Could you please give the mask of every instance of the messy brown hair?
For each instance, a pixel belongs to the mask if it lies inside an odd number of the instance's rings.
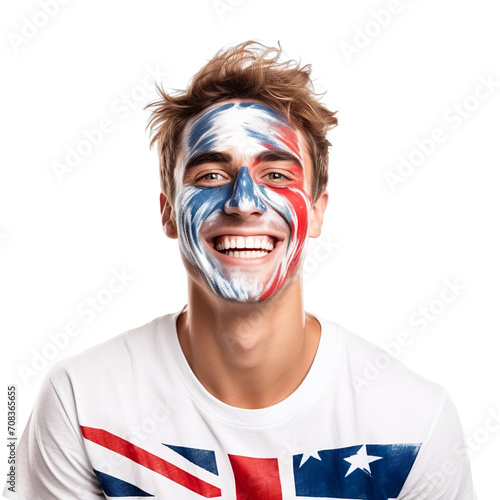
[[[282,50],[278,42],[278,48],[269,47],[254,41],[248,41],[225,50],[220,50],[192,79],[186,91],[177,91],[173,96],[165,92],[161,86],[156,85],[160,98],[145,107],[153,109],[148,124],[152,133],[151,146],[157,145],[160,163],[160,173],[162,190],[171,204],[175,198],[175,186],[173,174],[177,159],[181,142],[181,135],[188,120],[212,104],[232,98],[248,99],[259,101],[284,115],[292,126],[302,131],[306,137],[314,168],[312,194],[313,203],[326,187],[328,179],[328,149],[331,144],[326,138],[327,132],[337,124],[336,112],[332,112],[319,102],[310,78],[311,70],[310,65],[301,66],[294,60],[280,61]]]

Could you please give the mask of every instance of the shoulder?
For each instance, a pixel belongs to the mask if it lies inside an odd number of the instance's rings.
[[[68,357],[53,365],[47,377],[56,388],[61,384],[70,382],[71,384],[84,380],[90,383],[107,382],[114,380],[121,380],[125,377],[130,377],[142,367],[154,364],[162,358],[162,336],[172,323],[172,320],[176,313],[171,313],[154,319],[146,324],[128,330],[82,352]]]
[[[333,322],[324,320],[336,333],[336,343],[337,377],[343,380],[342,389],[354,400],[360,409],[377,412],[379,417],[387,417],[390,421],[395,416],[401,417],[405,415],[410,420],[416,417],[427,419],[429,423],[441,413],[448,398],[448,394],[444,387],[422,376],[411,369],[385,350]],[[401,351],[394,353],[400,355]]]

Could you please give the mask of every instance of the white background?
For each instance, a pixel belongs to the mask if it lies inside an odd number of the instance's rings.
[[[53,362],[185,305],[185,276],[176,243],[162,234],[159,206],[159,179],[156,152],[149,149],[144,107],[156,94],[141,85],[150,70],[155,70],[166,89],[184,88],[192,75],[223,46],[252,38],[274,46],[279,39],[287,55],[312,64],[317,91],[326,92],[324,103],[338,111],[339,126],[331,132],[330,202],[321,240],[311,245],[305,282],[307,310],[333,320],[376,344],[395,347],[398,335],[405,331],[411,343],[394,352],[406,365],[447,388],[458,409],[471,445],[471,458],[478,497],[490,500],[497,494],[499,427],[490,416],[500,414],[498,346],[499,326],[499,147],[500,82],[498,13],[495,1],[378,0],[359,2],[325,0],[295,1],[221,0],[217,5],[212,1],[68,1],[48,18],[38,2],[30,0],[3,6],[1,103],[2,131],[0,198],[0,278],[2,394],[10,383],[18,386],[18,430],[24,427],[42,379]],[[113,127],[70,172],[57,176],[53,165],[65,163],[69,148],[75,148],[106,118]],[[115,270],[131,277],[121,293],[115,293],[91,321],[82,312],[88,297],[110,298],[105,290]],[[386,177],[388,171],[397,175],[402,156],[419,163],[392,191]],[[446,137],[423,159],[414,141],[429,141],[437,127]],[[444,303],[439,299],[448,279],[462,287]],[[69,322],[77,323],[80,333],[63,342],[61,333]],[[432,320],[415,321],[420,308],[431,306]],[[457,106],[465,106],[467,117],[459,118]],[[0,435],[8,432],[3,414]],[[493,82],[488,92],[480,80]]]

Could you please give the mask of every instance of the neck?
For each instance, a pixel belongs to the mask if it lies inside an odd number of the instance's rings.
[[[301,383],[309,370],[315,355],[320,335],[320,326],[316,319],[303,311],[302,281],[298,279],[290,283],[275,296],[260,303],[249,304],[226,301],[206,292],[206,288],[193,281],[189,282],[188,304],[177,320],[177,326],[180,344],[190,366],[197,378],[212,395],[227,404],[243,408],[263,408],[275,404],[289,396]]]

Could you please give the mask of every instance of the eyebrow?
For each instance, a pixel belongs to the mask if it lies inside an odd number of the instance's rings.
[[[286,151],[280,150],[267,150],[260,152],[256,159],[256,163],[266,162],[283,161],[290,161],[298,166],[303,169],[302,163],[297,156]]]
[[[232,158],[229,154],[221,152],[207,151],[209,152],[202,152],[195,155],[189,159],[185,167],[185,172],[194,167],[201,164],[206,163],[230,163]]]
[[[230,163],[232,159],[231,155],[222,152],[208,151],[206,152],[201,152],[195,155],[190,159],[188,161],[185,168],[185,172],[198,165],[206,163]],[[302,163],[298,157],[286,151],[280,150],[266,150],[259,153],[254,163],[285,161],[290,161],[303,169]]]

